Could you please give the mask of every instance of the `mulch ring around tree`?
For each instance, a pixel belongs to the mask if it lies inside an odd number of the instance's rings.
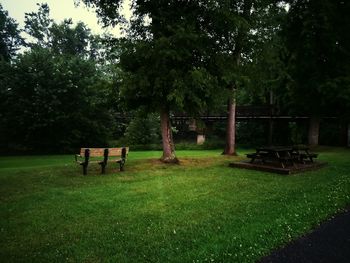
[[[301,237],[298,239],[293,241],[282,248],[275,250],[268,256],[261,259],[259,263],[302,263],[335,263],[350,262],[350,206],[343,212],[338,214],[322,224],[311,233]]]

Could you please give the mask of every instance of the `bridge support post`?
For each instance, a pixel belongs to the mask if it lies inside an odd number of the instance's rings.
[[[189,131],[196,131],[197,127],[196,120],[194,119],[190,119],[189,122]]]
[[[203,134],[197,134],[197,145],[201,145],[204,144],[205,140],[205,135]]]

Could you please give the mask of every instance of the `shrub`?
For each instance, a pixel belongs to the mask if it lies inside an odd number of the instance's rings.
[[[160,117],[155,114],[151,114],[145,115],[141,113],[137,113],[135,117],[131,121],[126,129],[125,136],[126,142],[131,145],[139,145],[156,144],[160,143]]]

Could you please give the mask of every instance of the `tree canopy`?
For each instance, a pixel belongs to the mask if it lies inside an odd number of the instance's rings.
[[[132,17],[128,20],[122,16],[127,0],[80,0],[88,6],[94,6],[101,21],[106,26],[123,25],[125,36],[95,36],[83,22],[74,23],[70,17],[57,24],[50,16],[50,7],[46,4],[38,4],[38,11],[25,14],[25,26],[23,31],[0,5],[0,101],[1,147],[63,151],[84,145],[106,145],[112,134],[124,135],[132,141],[145,143],[158,141],[158,132],[152,126],[159,122],[154,113],[159,114],[163,151],[163,161],[177,162],[172,134],[171,119],[174,113],[184,112],[194,118],[216,109],[222,109],[226,102],[228,115],[225,154],[235,154],[235,103],[260,105],[272,104],[283,114],[310,116],[313,135],[318,132],[320,117],[339,116],[344,123],[348,120],[350,105],[349,36],[343,32],[349,31],[349,4],[344,1],[249,0],[151,1],[131,0]],[[136,114],[130,123],[117,124],[115,113],[126,110]],[[152,139],[143,141],[142,132],[148,133]],[[143,116],[152,116],[144,121]],[[21,36],[29,36],[25,41]],[[142,125],[149,128],[140,129]]]
[[[290,98],[294,98],[290,102],[291,108],[296,112],[300,112],[318,116],[347,115],[349,109],[350,95],[350,36],[344,32],[349,32],[350,28],[350,19],[348,14],[350,10],[350,4],[346,1],[339,1],[327,0],[317,1],[312,0],[308,1],[291,1],[291,7],[287,17],[287,22],[284,29],[285,43],[287,49],[289,53],[288,70],[292,80],[289,85]]]
[[[20,35],[20,31],[18,28],[18,23],[13,19],[8,16],[8,12],[7,11],[3,9],[2,5],[0,3],[0,60],[2,59],[8,61],[13,57],[16,52],[20,47],[23,43],[23,39]]]
[[[66,20],[60,24],[54,23],[49,16],[49,9],[47,5],[40,5],[38,11],[27,15],[26,22],[26,30],[32,37],[29,43],[30,49],[20,54],[9,63],[1,62],[0,80],[2,84],[0,88],[1,113],[1,144],[3,148],[22,149],[45,152],[52,151],[60,152],[69,151],[82,145],[107,145],[107,140],[114,129],[113,112],[113,107],[111,106],[113,78],[109,78],[101,69],[93,54],[97,52],[94,48],[95,37],[91,35],[90,31],[82,22],[73,27],[71,20]]]
[[[170,111],[185,111],[194,115],[211,103],[214,91],[217,87],[217,79],[208,71],[210,60],[209,54],[212,43],[208,34],[203,28],[203,12],[207,12],[212,2],[202,1],[134,1],[132,6],[133,18],[130,22],[127,36],[124,41],[123,50],[120,57],[120,65],[124,73],[122,81],[122,94],[129,106],[136,108],[141,106],[145,107],[150,111],[158,111],[161,115],[161,121],[163,145],[163,160],[175,160],[174,147],[169,118]],[[123,1],[94,1],[86,0],[85,4],[95,6],[102,20],[106,25],[118,23],[122,20],[119,10]]]

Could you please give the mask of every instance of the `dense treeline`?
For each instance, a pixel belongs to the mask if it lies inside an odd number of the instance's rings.
[[[25,32],[30,35],[30,41],[23,42],[16,25],[13,20],[9,19],[5,11],[1,10],[2,16],[13,29],[5,31],[9,34],[7,39],[12,39],[13,45],[4,45],[10,47],[2,49],[0,65],[1,69],[0,73],[1,87],[0,96],[1,104],[0,131],[1,149],[23,150],[38,152],[55,152],[70,151],[83,145],[96,146],[106,145],[108,140],[115,129],[113,91],[113,75],[107,75],[101,63],[99,38],[91,34],[89,29],[82,23],[74,25],[71,20],[66,20],[60,24],[57,24],[49,18],[49,7],[41,4],[37,13],[26,14]],[[22,48],[23,52],[15,54],[14,49]]]
[[[109,36],[94,36],[82,22],[74,24],[70,18],[58,24],[50,18],[47,4],[40,5],[37,12],[26,14],[24,29],[19,29],[17,24],[0,5],[0,101],[0,145],[2,150],[19,150],[41,152],[66,152],[82,146],[105,146],[109,141],[123,137],[126,144],[162,144],[164,161],[176,161],[173,131],[170,120],[174,112],[183,111],[196,118],[203,112],[217,111],[227,104],[228,122],[215,124],[216,136],[226,137],[225,154],[235,154],[235,138],[245,142],[252,137],[258,144],[266,143],[258,134],[266,138],[267,125],[255,123],[240,123],[235,131],[235,105],[272,105],[279,114],[309,116],[311,121],[299,128],[298,123],[275,124],[275,129],[283,132],[274,135],[275,142],[297,142],[317,144],[321,118],[332,116],[338,117],[337,122],[345,128],[349,121],[350,103],[350,60],[349,19],[350,3],[339,0],[296,0],[280,1],[273,0],[207,1],[155,1],[133,1],[132,9],[133,17],[127,24],[125,36],[116,38]],[[112,1],[82,0],[88,6],[94,6],[104,25],[115,25],[126,22],[121,12],[124,0]],[[116,121],[116,112],[133,112],[135,117],[128,124]],[[279,138],[283,134],[290,134],[291,139]],[[304,136],[308,129],[310,138]]]

